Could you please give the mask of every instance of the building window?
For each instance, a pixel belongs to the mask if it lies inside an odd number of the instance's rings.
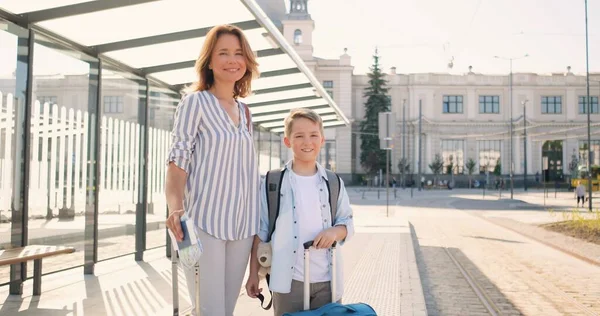
[[[492,113],[496,114],[499,113],[499,96],[479,96],[479,112],[483,114],[488,113]]]
[[[496,166],[500,162],[502,141],[500,140],[478,140],[479,156],[479,168],[480,174],[485,174],[487,170],[489,173],[493,173]]]
[[[40,114],[43,114],[45,104],[48,103],[49,109],[49,113],[52,114],[52,105],[57,104],[57,97],[55,96],[40,96],[39,95],[38,100],[40,103]]]
[[[560,96],[544,96],[541,101],[542,111],[543,114],[561,114],[562,112],[562,97]]]
[[[461,95],[452,95],[448,96],[443,96],[443,113],[463,113],[463,96]]]
[[[450,173],[450,166],[452,166],[452,172],[455,174],[462,174],[464,170],[464,140],[441,140],[442,158],[444,166],[442,171],[445,175]]]
[[[588,144],[587,140],[580,140],[579,143],[579,158],[578,156],[579,161],[578,166],[580,167],[584,166],[587,171],[588,161]],[[591,140],[590,148],[592,161],[592,165],[600,165],[600,140]]]
[[[335,172],[336,170],[336,153],[335,146],[336,144],[334,140],[326,140],[324,144],[319,153],[319,157],[318,162],[325,168]]]
[[[300,45],[302,42],[302,31],[298,29],[297,28],[294,32],[294,44],[296,45]]]
[[[326,80],[324,81],[323,82],[323,86],[328,94],[329,94],[332,99],[334,98],[333,87],[334,89],[334,82],[330,80]]]
[[[586,103],[587,96],[579,96],[579,114],[587,114],[587,101]],[[591,114],[598,114],[599,112],[599,106],[598,97],[594,96],[590,96],[591,104]]]
[[[37,98],[41,105],[42,105],[45,103],[53,104],[57,104],[57,97],[55,96],[41,96]]]
[[[104,96],[104,113],[123,113],[123,97],[121,96]]]

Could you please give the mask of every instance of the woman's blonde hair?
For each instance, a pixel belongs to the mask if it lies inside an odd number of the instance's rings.
[[[195,70],[198,76],[198,81],[192,84],[188,91],[202,91],[210,89],[214,84],[214,76],[213,72],[209,67],[212,53],[215,48],[218,38],[224,34],[236,35],[240,42],[242,53],[245,58],[246,66],[246,71],[242,78],[235,83],[233,98],[248,96],[251,92],[251,83],[252,79],[258,77],[258,64],[248,41],[240,28],[233,25],[220,25],[212,28],[207,35],[199,56],[195,64]]]

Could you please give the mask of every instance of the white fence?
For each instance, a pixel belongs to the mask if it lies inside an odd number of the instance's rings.
[[[70,209],[82,214],[86,207],[86,190],[92,186],[86,168],[91,162],[88,158],[88,148],[96,145],[89,142],[89,132],[94,130],[95,114],[45,103],[41,109],[39,101],[35,101],[31,118],[31,139],[29,209],[29,216],[46,216],[50,211],[55,217],[60,209]],[[100,143],[101,147],[99,155],[100,169],[99,213],[118,213],[135,212],[136,205],[139,201],[139,170],[143,125],[110,117],[102,116],[101,121]],[[5,103],[0,92],[0,155],[4,155],[0,161],[0,210],[10,210],[13,185],[14,127],[14,96],[7,93]],[[149,164],[147,189],[149,203],[153,203],[158,216],[166,216],[166,200],[164,194],[165,161],[170,140],[170,131],[153,128],[149,128]]]

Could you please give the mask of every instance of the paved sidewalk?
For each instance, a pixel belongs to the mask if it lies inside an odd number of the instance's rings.
[[[592,213],[586,208],[569,207],[568,204],[573,203],[572,194],[558,193],[556,200],[553,196],[549,200],[553,202],[555,206],[548,208],[543,207],[543,192],[522,193],[515,194],[515,201],[506,199],[496,201],[484,200],[480,196],[469,194],[459,194],[453,196],[461,199],[450,204],[457,209],[469,211],[483,219],[526,236],[546,245],[569,254],[590,263],[600,266],[600,245],[552,231],[547,230],[539,225],[568,220],[576,216],[588,219],[595,219],[600,218],[600,211],[596,209]]]
[[[171,262],[164,257],[164,247],[146,252],[146,262],[135,262],[132,255],[98,263],[96,276],[84,276],[81,268],[68,270],[43,277],[43,293],[38,299],[31,296],[31,280],[25,282],[23,297],[8,296],[8,286],[0,287],[0,315],[169,315],[171,311]],[[426,308],[408,222],[394,207],[390,207],[390,216],[386,217],[385,206],[352,205],[355,212],[356,235],[341,248],[344,257],[345,303],[364,302],[373,306],[380,316],[426,315]],[[259,301],[246,296],[242,289],[234,316],[259,315],[272,315],[272,311],[266,312],[259,306]],[[184,278],[180,271],[179,283],[181,308],[189,306]]]

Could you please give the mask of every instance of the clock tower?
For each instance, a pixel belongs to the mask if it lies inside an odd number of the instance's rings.
[[[292,45],[303,60],[307,61],[313,59],[312,34],[314,30],[314,22],[308,12],[307,0],[289,0],[290,6],[289,14],[287,14],[285,19],[282,21],[283,29],[283,34],[287,41]]]
[[[299,17],[297,18],[304,19],[310,19],[310,15],[308,14],[307,5],[307,1],[309,0],[290,0],[290,16]]]

